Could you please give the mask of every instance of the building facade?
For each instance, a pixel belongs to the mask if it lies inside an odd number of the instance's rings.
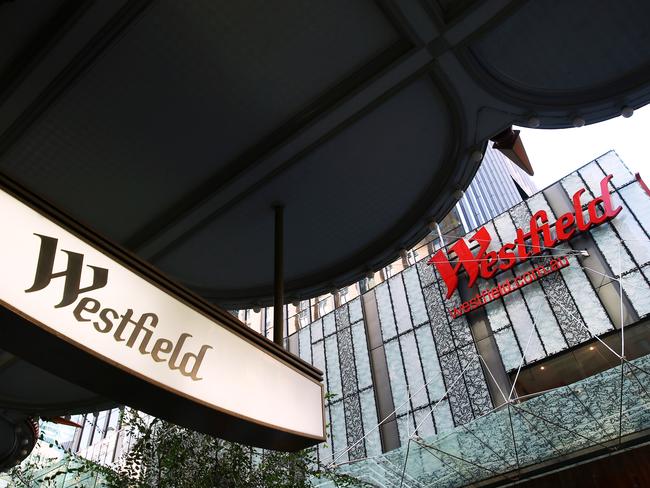
[[[650,308],[650,194],[612,151],[497,216],[482,227],[486,233],[464,236],[477,256],[482,242],[475,235],[489,236],[485,252],[496,252],[532,228],[531,218],[542,209],[548,218],[549,240],[559,240],[555,220],[562,215],[564,226],[577,205],[584,221],[598,219],[602,211],[601,184],[606,175],[614,175],[607,187],[613,207],[621,210],[616,216],[550,247],[524,239],[526,250],[537,245],[539,254],[488,279],[479,277],[470,288],[467,275],[460,276],[456,289],[449,289],[436,266],[429,265],[426,257],[293,334],[289,340],[290,350],[325,372],[329,400],[326,408],[331,442],[318,446],[321,461],[355,465],[355,460],[380,459],[385,463],[379,469],[386,487],[405,464],[405,449],[413,439],[439,439],[494,416],[505,406],[527,404],[525,400],[545,397],[541,393],[598,379],[624,360],[641,359],[649,352],[648,319]],[[484,291],[499,288],[503,294],[473,308],[470,301]],[[429,486],[436,476],[434,468],[408,486]],[[410,461],[421,468],[436,458],[419,453],[420,459]],[[636,434],[648,427],[646,417],[630,428]],[[620,326],[627,328],[624,354],[620,350]],[[567,405],[552,405],[553,414],[561,418]],[[522,285],[503,293],[503,283],[520,281]],[[537,270],[553,261],[559,263],[554,272]],[[461,476],[454,483],[439,486],[460,486],[469,481]],[[449,254],[457,242],[451,236],[445,247]],[[400,462],[391,461],[391,452],[399,453]],[[637,401],[648,401],[647,395],[636,396]],[[482,472],[478,479],[489,478],[490,472]],[[603,389],[618,399],[618,391]],[[450,451],[459,456],[459,445]],[[645,377],[636,381],[646,387]],[[483,454],[493,452],[483,445]],[[616,280],[621,276],[622,292]],[[590,218],[588,206],[595,207]]]
[[[610,442],[644,438],[645,428],[650,428],[649,365],[645,364],[650,344],[650,194],[612,151],[467,232],[460,218],[461,228],[442,229],[438,238],[426,243],[393,273],[379,273],[377,282],[348,299],[342,298],[315,319],[298,322],[286,342],[289,350],[323,371],[327,394],[326,413],[328,441],[318,446],[319,461],[337,465],[378,486],[394,486],[404,476],[405,486],[461,486],[562,460],[566,464],[581,452]],[[73,417],[80,425],[69,448],[100,463],[114,463],[129,446],[128,432],[118,426],[119,409]],[[527,255],[486,278],[491,253],[505,260],[504,250]],[[464,248],[472,255],[459,265]],[[486,175],[477,175],[477,182],[486,183]],[[445,272],[444,257],[454,273]],[[595,438],[580,433],[593,430]],[[622,349],[621,328],[626,338]]]

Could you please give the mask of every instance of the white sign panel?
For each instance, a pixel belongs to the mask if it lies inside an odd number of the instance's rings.
[[[0,298],[4,304],[42,327],[104,360],[145,380],[211,408],[268,427],[322,441],[324,433],[322,387],[320,383],[158,287],[47,218],[4,191],[0,191],[0,213],[5,231],[0,242]]]

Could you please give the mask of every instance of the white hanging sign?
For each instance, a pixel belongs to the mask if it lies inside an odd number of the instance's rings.
[[[130,374],[185,398],[240,420],[307,439],[306,444],[313,444],[324,439],[323,392],[321,383],[270,351],[266,350],[222,323],[144,277],[6,192],[0,190],[0,213],[5,231],[0,242],[0,299],[4,305],[49,332]]]

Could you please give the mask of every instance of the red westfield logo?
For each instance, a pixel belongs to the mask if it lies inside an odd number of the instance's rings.
[[[447,298],[451,297],[458,284],[458,274],[463,268],[469,277],[468,286],[472,288],[479,276],[485,279],[492,278],[497,272],[510,269],[514,266],[540,254],[544,248],[552,248],[572,238],[576,232],[582,232],[599,225],[613,218],[621,211],[622,207],[613,209],[608,187],[612,175],[607,175],[600,183],[601,195],[587,203],[587,216],[583,214],[580,198],[586,189],[580,189],[572,197],[574,211],[565,213],[558,218],[555,224],[555,235],[552,234],[547,213],[543,210],[537,211],[530,220],[529,232],[517,228],[514,242],[504,244],[498,251],[487,251],[492,238],[485,227],[480,228],[468,241],[478,243],[478,251],[474,255],[465,239],[459,240],[449,247],[448,252],[455,254],[455,263],[451,262],[445,250],[439,250],[427,263],[436,267],[447,287]]]

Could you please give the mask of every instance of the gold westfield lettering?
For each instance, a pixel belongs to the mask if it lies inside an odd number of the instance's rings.
[[[201,380],[198,373],[205,354],[212,347],[204,344],[196,354],[185,350],[186,341],[193,336],[188,333],[183,333],[175,340],[155,336],[155,329],[159,320],[157,314],[148,312],[138,316],[131,307],[123,312],[102,305],[99,300],[91,297],[83,297],[77,301],[80,295],[104,287],[108,282],[108,269],[87,265],[93,272],[93,279],[90,285],[82,287],[81,283],[84,255],[66,250],[60,250],[68,256],[67,267],[64,271],[53,272],[58,239],[43,235],[35,234],[41,241],[40,250],[34,282],[25,292],[30,293],[45,289],[54,278],[64,278],[63,298],[53,307],[60,308],[72,305],[76,302],[72,314],[79,323],[90,323],[99,334],[111,334],[115,341],[143,355],[150,355],[153,361],[159,363],[166,362],[169,369],[175,371],[196,381]]]

